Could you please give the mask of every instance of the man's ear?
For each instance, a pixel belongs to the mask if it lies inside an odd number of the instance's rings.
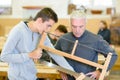
[[[37,18],[36,22],[37,21],[39,23],[43,23],[43,22],[42,18]]]

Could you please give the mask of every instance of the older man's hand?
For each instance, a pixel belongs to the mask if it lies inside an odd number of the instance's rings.
[[[100,71],[99,70],[95,70],[97,71],[87,73],[86,76],[90,76],[90,78],[98,80],[100,75]]]

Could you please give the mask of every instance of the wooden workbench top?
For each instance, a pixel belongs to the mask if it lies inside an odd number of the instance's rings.
[[[36,64],[36,66],[38,73],[46,73],[59,74],[57,70],[53,68],[51,68],[41,64]],[[5,72],[3,71],[7,72],[8,70],[8,64],[4,62],[0,62],[0,71],[2,71]]]

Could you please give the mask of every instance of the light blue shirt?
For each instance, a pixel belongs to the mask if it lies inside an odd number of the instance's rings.
[[[7,62],[9,65],[8,76],[9,80],[36,80],[36,75],[37,71],[35,67],[35,65],[32,59],[30,58],[29,58],[28,54],[35,49],[36,49],[39,43],[40,37],[41,37],[40,34],[33,32],[29,29],[25,23],[21,21],[21,22],[14,27],[10,32],[7,40],[2,51],[1,56],[1,60]],[[49,53],[52,58],[61,66],[68,69],[73,70],[73,69],[67,62],[64,58],[65,57],[60,56],[55,54]],[[47,36],[45,43],[44,44],[49,47],[54,48],[52,44],[51,44],[49,39],[48,38]]]

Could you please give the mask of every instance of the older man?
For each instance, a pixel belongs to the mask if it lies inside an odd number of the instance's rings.
[[[62,36],[58,41],[55,46],[56,49],[69,53],[71,53],[74,45],[74,43],[77,39],[78,40],[78,44],[75,52],[74,55],[91,61],[96,62],[98,61],[98,53],[100,53],[104,56],[106,57],[110,51],[112,54],[112,58],[109,65],[108,70],[110,70],[114,64],[117,58],[117,55],[114,50],[110,47],[108,43],[99,36],[92,33],[87,30],[86,29],[86,25],[87,21],[85,13],[79,10],[75,10],[77,11],[73,11],[73,14],[72,12],[70,20],[71,28],[72,32],[70,32]],[[100,69],[96,70],[96,68],[79,62],[66,58],[69,63],[74,69],[76,72],[80,73],[82,72],[87,75],[91,77],[91,78],[95,78],[98,79],[100,74]],[[75,80],[75,78],[69,75],[68,76],[68,80]]]

